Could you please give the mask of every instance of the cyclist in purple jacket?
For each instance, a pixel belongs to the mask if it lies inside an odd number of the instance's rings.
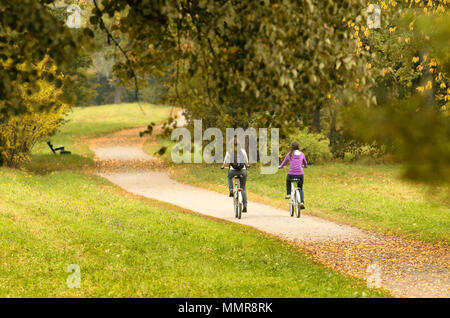
[[[304,180],[303,175],[303,168],[307,168],[307,162],[305,156],[299,149],[299,144],[296,142],[292,142],[290,150],[279,167],[281,170],[289,161],[290,168],[286,180],[286,188],[287,194],[285,198],[289,200],[291,193],[291,180],[295,178],[299,180],[298,185],[300,190],[301,202],[300,206],[303,210],[305,208],[304,204],[303,181]]]

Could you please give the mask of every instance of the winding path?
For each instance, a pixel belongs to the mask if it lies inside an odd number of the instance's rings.
[[[142,128],[124,130],[99,139],[89,141],[89,145],[96,155],[98,174],[129,192],[169,203],[206,215],[251,226],[262,231],[269,233],[296,244],[318,261],[330,267],[354,276],[369,280],[399,297],[450,297],[450,251],[448,245],[441,246],[365,231],[357,228],[304,214],[300,219],[290,217],[287,211],[250,201],[248,207],[249,211],[239,220],[233,217],[231,199],[226,195],[180,183],[170,178],[168,172],[161,168],[162,161],[147,154],[142,149],[144,140],[137,135]]]

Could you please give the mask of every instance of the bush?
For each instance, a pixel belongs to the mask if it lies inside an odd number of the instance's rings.
[[[386,156],[387,152],[386,147],[377,145],[375,142],[371,144],[362,144],[354,142],[348,144],[343,150],[343,156],[340,157],[345,161],[368,160],[373,161],[381,158]]]
[[[328,161],[332,158],[332,156],[329,145],[329,139],[324,136],[324,135],[316,133],[309,133],[307,128],[306,128],[289,135],[289,139],[284,142],[285,149],[290,149],[290,143],[294,141],[298,142],[300,146],[300,150],[305,154],[308,163],[320,163]]]
[[[331,147],[331,150],[334,158],[342,160],[346,162],[355,161],[364,161],[373,163],[376,162],[382,162],[393,159],[388,155],[394,151],[394,145],[388,145],[380,144],[375,142],[369,143],[360,140],[356,140],[353,136],[346,131],[337,133],[334,142]]]
[[[1,140],[0,145],[0,163],[10,166],[16,166],[21,162],[29,160],[31,151],[33,147],[37,142],[50,135],[63,123],[62,115],[68,110],[68,106],[58,100],[62,94],[62,88],[57,89],[55,86],[41,79],[38,83],[40,89],[38,92],[34,92],[29,95],[25,86],[20,88],[22,92],[21,96],[27,109],[25,113],[18,115],[3,118],[0,124],[0,136]],[[46,111],[40,111],[41,105],[53,105]]]

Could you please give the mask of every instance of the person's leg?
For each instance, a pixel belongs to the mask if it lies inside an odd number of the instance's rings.
[[[301,203],[304,203],[304,198],[303,185],[304,177],[303,175],[299,175],[299,179],[300,181],[298,183],[299,190],[301,198]]]
[[[243,178],[240,179],[240,186],[242,190],[243,199],[243,203],[244,207],[247,207],[247,198],[246,185],[247,173],[244,169],[242,172]]]
[[[233,190],[233,170],[230,169],[228,172],[227,178],[229,190],[230,194],[232,194]]]
[[[289,173],[286,178],[286,191],[287,195],[291,195],[291,176]]]

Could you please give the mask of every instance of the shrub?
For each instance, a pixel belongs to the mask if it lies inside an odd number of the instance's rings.
[[[62,88],[57,89],[54,85],[44,80],[38,81],[39,91],[28,94],[26,86],[21,87],[21,96],[27,109],[23,114],[6,117],[0,122],[0,138],[2,147],[0,147],[0,162],[9,166],[16,166],[21,162],[29,160],[31,151],[34,145],[39,141],[55,132],[55,131],[63,122],[62,116],[68,110],[68,106],[60,101],[60,97],[62,94]],[[40,109],[42,105],[52,105],[45,112]],[[42,63],[38,67],[43,68]]]
[[[320,163],[325,162],[330,160],[332,156],[329,145],[329,139],[323,135],[318,133],[310,133],[306,127],[305,129],[296,131],[290,135],[288,139],[283,143],[286,149],[290,149],[290,143],[294,141],[298,142],[300,146],[300,150],[304,153],[307,159],[308,163]]]
[[[387,154],[387,149],[384,145],[380,146],[375,143],[369,144],[361,144],[354,142],[355,143],[350,143],[344,148],[343,157],[344,161],[369,160],[373,161],[373,160],[381,158]]]

